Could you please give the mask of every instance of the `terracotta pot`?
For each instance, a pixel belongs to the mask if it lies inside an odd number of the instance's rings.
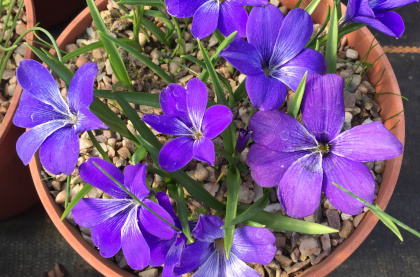
[[[17,155],[16,150],[16,142],[19,136],[23,134],[24,130],[15,126],[12,121],[17,108],[22,90],[18,84],[15,90],[11,103],[3,121],[0,125],[0,185],[1,189],[0,200],[0,220],[12,217],[28,209],[39,201],[33,186],[29,170],[22,162]],[[25,0],[25,6],[27,18],[27,25],[28,29],[33,27],[36,23],[34,6],[32,0]],[[24,57],[26,59],[34,59],[34,53],[26,46]],[[27,41],[32,44],[30,41],[35,38],[32,32],[27,35]]]
[[[67,20],[80,11],[86,6],[86,0],[34,0],[35,7],[37,19],[41,27],[45,28],[49,28],[61,23]]]
[[[83,239],[79,230],[66,221],[60,221],[63,210],[60,206],[56,204],[40,174],[42,167],[37,156],[29,164],[36,188],[43,204],[52,220],[60,232],[69,243],[84,259],[105,276],[135,276],[123,270],[114,263],[100,256],[99,252]],[[350,238],[342,244],[326,259],[318,265],[314,266],[305,272],[303,276],[323,276],[329,273],[341,263],[356,249],[372,230],[378,220],[373,214],[368,213]],[[380,191],[376,202],[384,209],[387,205],[397,181],[402,161],[402,155],[387,162]],[[375,67],[370,70],[369,75],[370,80],[374,83],[379,79],[383,69],[387,68],[380,85],[376,87],[376,91],[391,91],[395,93],[400,93],[395,76],[386,56],[382,56],[377,62]],[[90,24],[91,18],[87,8],[70,24],[58,39],[58,44],[62,48],[67,44],[73,42]],[[348,36],[348,41],[362,56],[366,53],[373,38],[372,34],[365,28]],[[387,118],[402,110],[402,102],[400,97],[388,95],[380,96],[378,101],[382,108],[382,117]],[[404,117],[401,113],[399,116],[386,122],[386,126],[390,128],[400,119],[399,123],[392,131],[395,136],[404,143],[405,133]],[[325,16],[321,9],[326,7],[327,0],[323,0],[313,17],[316,22],[323,22]],[[368,61],[372,61],[383,54],[383,50],[379,47],[375,47],[371,52]],[[107,0],[98,0],[97,4],[100,10],[105,9]],[[292,9],[297,1],[292,0],[281,3]]]

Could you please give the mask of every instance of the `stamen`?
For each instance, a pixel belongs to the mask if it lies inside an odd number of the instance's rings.
[[[224,244],[224,240],[223,238],[219,238],[214,241],[214,245],[217,251],[219,251],[220,254],[224,254],[225,250]]]
[[[198,140],[202,138],[203,134],[201,131],[197,130],[195,130],[193,135],[194,139]]]

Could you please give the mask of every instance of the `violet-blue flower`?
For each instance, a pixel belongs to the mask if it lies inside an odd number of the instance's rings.
[[[342,20],[343,23],[364,23],[385,34],[399,38],[403,33],[405,28],[404,23],[400,15],[395,12],[390,10],[398,8],[419,1],[417,0],[349,0],[347,8]]]
[[[237,143],[235,147],[235,151],[238,153],[242,152],[248,144],[249,140],[251,137],[252,132],[251,132],[248,130],[241,128],[240,127],[239,131]]]
[[[272,261],[276,253],[277,249],[275,245],[276,238],[270,231],[265,228],[246,226],[235,229],[231,251],[227,260],[224,244],[224,230],[220,228],[225,224],[219,217],[200,215],[197,225],[193,230],[193,234],[197,241],[186,246],[181,258],[181,262],[174,270],[174,274],[183,274],[194,270],[200,267],[193,275],[194,277],[213,276],[236,277],[241,277],[245,276],[250,277],[254,276],[256,277],[260,276],[257,272],[245,263],[258,263],[267,265]]]
[[[375,194],[375,182],[371,172],[363,162],[390,159],[402,154],[402,143],[379,121],[358,126],[339,134],[344,122],[345,112],[343,96],[343,79],[335,74],[328,74],[324,76],[315,75],[309,76],[301,108],[304,126],[295,119],[287,114],[278,110],[272,111],[260,111],[250,119],[250,128],[253,132],[252,137],[255,143],[251,146],[247,159],[247,163],[250,167],[252,176],[259,185],[266,187],[278,186],[278,197],[281,204],[289,216],[300,218],[313,214],[319,206],[322,190],[333,206],[341,211],[352,215],[359,214],[365,205],[334,186],[333,181],[372,204]]]
[[[165,0],[165,4],[168,9],[168,13],[173,16],[179,18],[185,18],[194,17],[193,19],[191,31],[194,37],[201,39],[210,35],[217,29],[225,36],[229,36],[234,30],[238,32],[236,37],[246,37],[246,26],[248,15],[244,6],[249,6],[268,5],[268,0]]]
[[[13,120],[14,124],[20,127],[31,129],[23,134],[18,140],[16,146],[17,153],[25,165],[29,163],[36,151],[40,148],[40,160],[45,169],[54,174],[64,173],[68,175],[72,173],[76,165],[79,154],[79,140],[78,133],[95,129],[108,129],[88,108],[93,100],[93,84],[98,71],[96,63],[88,63],[79,68],[71,82],[67,95],[67,105],[64,100],[54,79],[47,69],[38,62],[33,60],[23,60],[19,65],[16,74],[18,82],[23,89],[19,105]]]
[[[232,113],[228,107],[221,105],[214,105],[206,110],[208,98],[207,88],[204,83],[197,78],[189,80],[186,88],[176,84],[171,84],[160,93],[160,104],[164,115],[144,115],[142,120],[161,133],[179,136],[166,144],[161,150],[159,154],[159,163],[162,169],[170,172],[175,171],[183,167],[193,158],[206,162],[213,166],[215,159],[215,151],[213,142],[211,140],[218,136],[231,122],[233,117]]]
[[[326,64],[324,57],[317,51],[310,49],[303,49],[313,33],[313,22],[309,14],[304,9],[292,9],[285,18],[276,6],[269,5],[265,7],[256,7],[251,11],[246,30],[248,42],[241,40],[234,40],[220,55],[246,76],[246,87],[250,100],[254,107],[264,110],[271,110],[279,108],[284,101],[287,94],[286,85],[295,91],[306,71],[310,74],[315,73],[325,74]]]
[[[102,256],[106,258],[113,257],[121,248],[127,260],[128,265],[134,269],[142,269],[148,265],[151,256],[150,249],[142,233],[142,229],[155,236],[165,239],[171,239],[175,233],[174,229],[134,199],[94,164],[98,165],[136,197],[145,205],[168,222],[173,225],[174,221],[167,211],[156,203],[146,198],[150,192],[146,184],[146,164],[130,165],[125,168],[125,175],[113,164],[99,158],[91,158],[79,167],[80,177],[87,183],[102,190],[115,199],[85,198],[81,199],[72,211],[75,222],[80,226],[91,228],[92,241],[99,249]]]

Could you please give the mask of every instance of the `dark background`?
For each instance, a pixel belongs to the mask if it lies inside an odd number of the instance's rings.
[[[420,230],[420,151],[418,145],[420,141],[420,24],[420,5],[417,3],[397,10],[403,18],[407,29],[401,38],[397,39],[380,34],[377,37],[381,45],[389,47],[390,51],[386,54],[392,65],[400,87],[402,95],[406,96],[410,101],[404,101],[406,125],[406,137],[404,157],[401,172],[396,188],[386,212],[417,230]],[[38,204],[31,210],[15,218],[0,222],[0,277],[19,276],[17,277],[43,276],[58,263],[64,266],[70,276],[102,276],[79,256],[67,243],[61,236],[46,214],[42,205]],[[420,239],[403,230],[401,232],[404,238],[404,242],[400,242],[398,238],[380,222],[373,231],[351,257],[329,275],[334,277],[349,276],[420,276]],[[55,27],[52,32],[56,34],[67,24]],[[412,47],[401,49],[392,46]]]

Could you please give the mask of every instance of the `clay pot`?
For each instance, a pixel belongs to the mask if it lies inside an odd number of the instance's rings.
[[[135,276],[121,269],[114,263],[100,256],[99,252],[83,239],[79,230],[66,221],[60,221],[63,210],[60,206],[56,204],[40,174],[42,167],[37,156],[30,163],[31,173],[39,196],[50,217],[59,231],[72,247],[93,267],[106,276]],[[356,249],[372,230],[378,220],[370,211],[364,218],[355,232],[328,257],[318,265],[312,267],[301,276],[325,276],[340,264]],[[381,56],[374,67],[369,72],[369,78],[374,83],[379,79],[384,68],[386,70],[380,85],[376,87],[376,91],[391,91],[398,94],[400,93],[395,76],[386,56],[382,56],[383,50],[379,47],[375,47],[370,53],[368,61],[372,61]],[[376,202],[383,210],[389,201],[397,181],[402,161],[402,155],[392,160],[387,161],[380,190]],[[92,20],[87,8],[67,27],[58,40],[59,47],[63,48],[66,44],[71,43],[87,28]],[[366,53],[374,36],[365,28],[357,32],[347,36],[350,45],[354,47],[362,56]],[[387,118],[402,110],[402,102],[400,97],[389,95],[380,96],[378,101],[382,108],[382,117]],[[390,129],[399,119],[400,123],[391,131],[403,143],[405,136],[404,114],[400,114],[399,116],[387,121],[385,125]],[[324,22],[327,2],[331,5],[332,1],[323,0],[313,16],[315,22]],[[292,9],[298,0],[284,0],[282,4]],[[97,0],[99,10],[105,9],[108,0]],[[305,6],[310,2],[304,0]]]
[[[1,189],[0,200],[0,220],[9,218],[27,210],[39,201],[33,186],[29,170],[21,161],[16,152],[16,142],[20,135],[23,134],[24,130],[13,125],[13,117],[18,106],[19,100],[22,90],[17,84],[11,103],[3,121],[0,125],[0,185]],[[33,28],[36,22],[34,6],[32,0],[25,0],[25,6],[27,18],[27,28]],[[24,57],[26,59],[34,59],[34,53],[26,46]],[[27,35],[27,41],[32,44],[34,37],[32,32]]]
[[[49,28],[61,23],[67,20],[83,9],[86,5],[86,0],[34,0],[35,7],[37,19],[41,27],[45,28]]]

